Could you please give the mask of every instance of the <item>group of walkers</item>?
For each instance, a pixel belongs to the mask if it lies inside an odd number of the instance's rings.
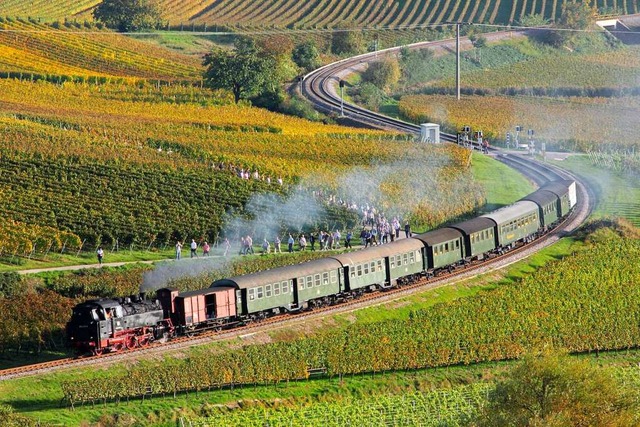
[[[199,245],[193,238],[189,246],[190,250],[190,258],[195,258],[199,257],[198,252]],[[184,242],[177,241],[175,247],[175,255],[177,260],[181,259],[182,255],[182,249],[184,245]],[[202,246],[202,256],[209,256],[211,247],[206,240]]]
[[[294,234],[290,233],[283,240],[278,234],[270,241],[266,236],[260,244],[260,254],[282,253],[284,244],[286,252],[291,253],[295,251],[297,246],[297,251],[334,250],[342,248],[347,249],[353,248],[352,242],[355,234],[351,230],[345,233],[344,238],[340,231],[327,232],[321,230],[317,232]],[[399,217],[393,217],[390,221],[381,213],[376,212],[376,210],[367,206],[363,210],[362,230],[359,235],[361,247],[368,247],[392,242],[400,238],[401,230],[404,230],[404,238],[412,237],[411,227],[407,220],[402,227]],[[240,238],[238,255],[244,255],[255,254],[254,241],[251,235],[247,235]],[[198,257],[199,244],[193,238],[190,245],[190,258]],[[225,238],[222,244],[223,256],[228,256],[231,246],[229,239]],[[206,240],[202,246],[202,256],[209,256],[211,247]],[[176,259],[181,259],[183,244],[180,240],[176,244]]]

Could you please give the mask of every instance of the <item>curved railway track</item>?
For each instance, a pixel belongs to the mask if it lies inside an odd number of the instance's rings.
[[[302,94],[311,101],[317,109],[326,113],[340,114],[343,110],[345,117],[361,123],[381,129],[392,130],[414,134],[420,134],[420,126],[376,113],[345,101],[342,108],[340,96],[336,92],[339,81],[348,74],[357,71],[362,71],[367,63],[376,61],[383,57],[395,56],[404,48],[415,50],[427,48],[437,51],[451,50],[455,48],[455,38],[436,41],[415,43],[405,46],[390,48],[349,58],[329,64],[311,72],[303,77],[302,88]],[[484,34],[489,41],[526,35],[526,31],[520,30],[518,31],[501,31]],[[456,142],[456,135],[441,132],[441,139],[448,142]],[[461,41],[461,49],[471,46],[471,42],[465,36]]]
[[[559,168],[538,162],[530,158],[514,154],[503,153],[498,150],[492,150],[492,154],[499,160],[516,169],[538,185],[554,179],[572,179],[576,181],[578,190],[578,203],[572,214],[561,223],[557,228],[533,242],[519,247],[505,254],[429,279],[422,279],[410,285],[391,290],[374,292],[338,305],[321,308],[295,315],[282,315],[230,330],[203,333],[195,337],[179,337],[168,342],[122,352],[83,358],[69,358],[4,370],[0,370],[0,381],[12,378],[46,372],[69,367],[78,367],[91,364],[112,363],[149,354],[164,352],[203,343],[250,335],[279,327],[283,327],[328,315],[346,312],[374,304],[379,304],[415,293],[446,285],[511,264],[555,242],[563,235],[577,228],[588,216],[593,208],[595,198],[591,190],[575,176]],[[361,63],[366,59],[373,60],[376,54],[372,53],[331,64],[305,76],[303,87],[304,94],[310,97],[318,108],[326,112],[339,111],[341,102],[332,88],[340,78],[340,73],[351,69]],[[419,126],[372,112],[354,105],[344,103],[344,110],[350,118],[377,127],[415,134],[420,132]],[[414,44],[410,47],[416,49],[426,46],[442,46],[452,41]],[[442,140],[455,143],[457,136],[441,132]],[[393,54],[400,48],[394,48],[377,54]]]

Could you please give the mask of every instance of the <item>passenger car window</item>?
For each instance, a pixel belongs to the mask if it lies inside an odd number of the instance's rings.
[[[269,284],[265,286],[265,297],[271,297],[272,293],[272,288],[271,284]]]
[[[282,293],[288,293],[289,290],[288,281],[283,281],[282,284]]]
[[[262,299],[263,297],[263,287],[258,287],[257,290],[257,297],[258,299]]]
[[[280,295],[280,283],[274,283],[273,286],[274,296],[276,296]]]

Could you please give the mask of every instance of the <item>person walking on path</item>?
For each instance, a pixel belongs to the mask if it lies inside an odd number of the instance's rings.
[[[229,239],[227,238],[225,238],[224,243],[224,251],[223,256],[226,257],[230,248],[231,245]]]
[[[100,245],[97,250],[97,258],[100,265],[102,265],[104,254],[103,248]]]
[[[345,238],[345,249],[352,248],[351,243],[352,238],[353,234],[352,231],[348,231]]]
[[[405,233],[405,237],[408,238],[412,236],[410,225],[408,221],[406,222],[405,223],[404,229]]]
[[[274,253],[281,253],[281,240],[279,236],[276,236],[274,242]]]
[[[178,240],[175,246],[176,254],[176,260],[180,260],[181,258],[181,253],[183,245],[184,244],[179,241]]]
[[[210,250],[210,244],[209,246],[208,242],[205,242],[203,246],[203,256],[209,256]]]
[[[293,252],[294,239],[291,234],[289,234],[288,243],[288,252],[291,253]]]
[[[198,246],[194,239],[192,239],[192,241],[190,245],[190,251],[191,249],[190,256],[192,258],[197,257],[197,248]]]

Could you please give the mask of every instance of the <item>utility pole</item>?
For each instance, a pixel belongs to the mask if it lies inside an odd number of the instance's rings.
[[[339,81],[340,93],[341,102],[340,109],[340,117],[344,117],[344,106],[343,89],[345,84],[346,83],[342,80]]]
[[[457,22],[456,25],[456,90],[457,100],[461,100],[460,91],[460,31],[461,23]]]

